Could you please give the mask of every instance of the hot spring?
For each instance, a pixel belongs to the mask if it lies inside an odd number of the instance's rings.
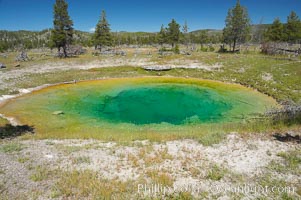
[[[33,126],[39,134],[52,134],[56,135],[69,133],[74,136],[85,133],[87,137],[94,134],[119,133],[132,131],[137,132],[154,131],[158,132],[163,131],[185,130],[187,128],[199,127],[203,125],[227,123],[236,123],[263,113],[269,108],[277,105],[273,99],[251,89],[233,84],[227,84],[215,81],[193,79],[162,77],[145,77],[141,78],[123,78],[81,82],[73,84],[65,84],[53,86],[18,97],[9,101],[1,106],[0,112],[6,116],[16,119],[19,123]],[[55,112],[62,114],[55,115]]]

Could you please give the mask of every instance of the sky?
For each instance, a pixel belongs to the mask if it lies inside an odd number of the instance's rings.
[[[235,6],[236,0],[66,0],[69,5],[69,14],[74,23],[74,28],[78,30],[87,31],[92,31],[100,17],[101,10],[105,10],[107,14],[107,18],[111,26],[112,31],[126,31],[133,32],[138,31],[155,32],[159,31],[162,24],[166,25],[174,18],[178,23],[183,25],[186,20],[190,31],[202,29],[222,29],[225,23],[225,19],[229,8]],[[53,27],[53,5],[56,0],[0,0],[0,30],[41,30]],[[253,24],[264,23],[272,23],[277,16],[284,22],[291,11],[294,10],[301,18],[301,0],[240,0],[241,4],[248,9],[249,15]]]

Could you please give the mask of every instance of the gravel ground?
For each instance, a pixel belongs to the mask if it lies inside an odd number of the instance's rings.
[[[100,177],[108,180],[133,181],[139,182],[139,178],[144,177],[147,171],[152,171],[156,173],[166,172],[172,179],[172,186],[176,188],[182,188],[188,185],[196,187],[219,199],[232,199],[232,194],[227,191],[214,191],[211,187],[227,188],[245,184],[258,184],[257,180],[271,172],[270,163],[283,163],[283,158],[279,157],[279,153],[300,150],[300,144],[280,142],[271,137],[263,136],[252,136],[244,137],[234,133],[229,135],[222,143],[211,146],[205,146],[193,140],[180,140],[161,143],[151,143],[147,141],[137,141],[127,145],[122,145],[112,142],[103,142],[96,140],[12,140],[2,141],[0,148],[0,188],[1,194],[9,199],[51,199],[52,190],[56,180],[55,178],[39,178],[37,170],[41,169],[66,171],[81,170],[89,169],[98,173]],[[301,183],[301,176],[289,172],[285,174],[277,174],[279,179],[284,178],[287,184],[299,188]],[[219,180],[208,176],[214,167],[224,172]],[[245,177],[239,183],[234,177]],[[257,198],[259,194],[251,194],[250,199]],[[198,197],[198,193],[192,191],[193,196]],[[294,192],[295,197],[301,197]]]

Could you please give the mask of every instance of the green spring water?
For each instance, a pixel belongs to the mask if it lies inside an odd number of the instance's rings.
[[[130,123],[140,125],[153,123],[158,124],[163,122],[177,125],[185,123],[196,122],[206,122],[211,121],[216,122],[223,119],[223,114],[230,110],[233,106],[231,102],[218,93],[206,88],[199,88],[195,86],[174,84],[168,84],[154,85],[150,84],[146,86],[132,88],[123,90],[114,95],[98,93],[91,93],[79,96],[75,101],[69,103],[65,101],[64,105],[68,105],[67,107],[76,112],[80,112],[83,116],[103,120],[114,123]],[[62,107],[57,107],[57,109],[65,110],[66,109],[63,105]]]
[[[267,108],[272,107],[277,105],[273,99],[253,90],[238,85],[226,84],[219,82],[204,80],[179,78],[149,77],[141,78],[127,78],[82,82],[75,84],[65,84],[46,88],[14,99],[5,104],[0,107],[0,112],[9,117],[13,117],[23,124],[33,125],[35,129],[41,132],[54,133],[63,133],[72,132],[72,134],[88,131],[100,132],[118,130],[117,132],[121,132],[125,130],[140,131],[145,131],[152,130],[156,126],[155,130],[176,130],[175,127],[188,127],[197,125],[208,124],[239,122],[249,117],[265,112]],[[63,111],[64,115],[52,115],[56,111]]]

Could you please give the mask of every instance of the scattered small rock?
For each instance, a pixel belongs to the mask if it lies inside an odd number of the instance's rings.
[[[21,62],[30,60],[29,59],[29,58],[26,52],[24,51],[22,51],[16,58],[15,60]]]
[[[289,131],[291,132],[286,133],[285,135],[277,133],[272,136],[277,140],[281,142],[292,142],[299,143],[300,145],[301,141],[301,137],[297,134],[299,133],[293,132]]]
[[[2,69],[7,67],[2,63],[0,63],[0,68]]]
[[[183,55],[191,55],[191,53],[187,51],[181,51],[180,54]]]
[[[241,68],[237,71],[240,73],[245,73],[245,68]]]
[[[0,55],[1,57],[6,58],[8,57],[8,55],[3,53],[1,54]]]
[[[63,115],[65,113],[62,111],[56,111],[51,114],[55,115]]]
[[[146,66],[142,67],[142,68],[148,71],[168,71],[172,69],[172,67],[168,66]]]
[[[20,67],[22,65],[20,63],[16,63],[12,66],[15,67]]]
[[[273,75],[269,73],[266,73],[262,74],[262,79],[265,81],[272,81],[273,79]]]

